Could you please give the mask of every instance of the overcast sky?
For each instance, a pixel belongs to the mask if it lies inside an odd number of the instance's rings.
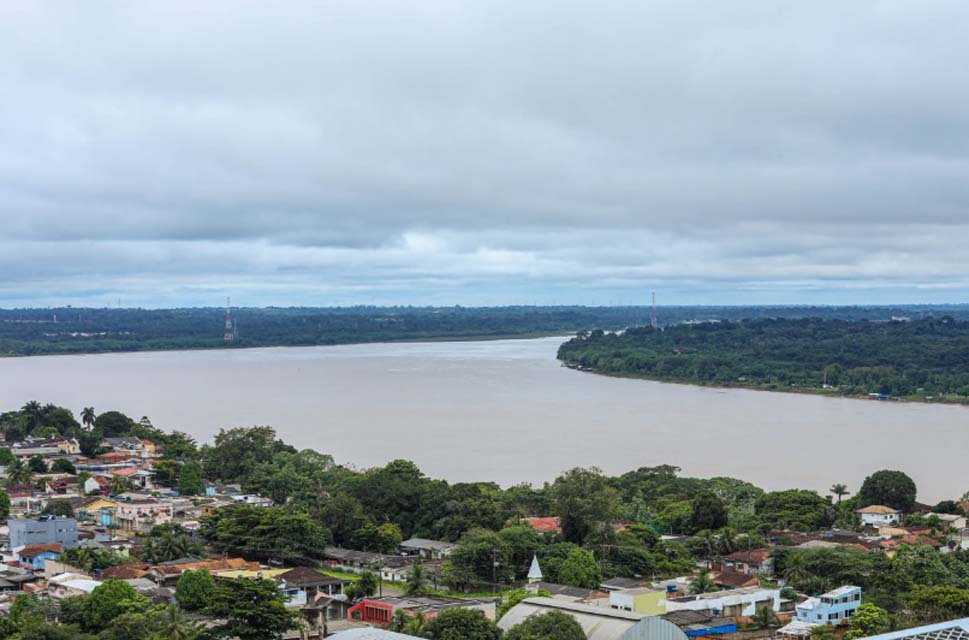
[[[848,303],[969,301],[969,5],[964,0],[860,2],[473,0],[258,2],[0,2],[0,305],[217,305],[228,294],[240,305],[357,304],[644,303],[655,288],[661,303]]]

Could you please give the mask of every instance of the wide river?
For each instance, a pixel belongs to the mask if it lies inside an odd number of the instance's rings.
[[[286,442],[332,454],[339,461],[362,469],[398,458],[412,459],[429,475],[454,481],[491,480],[507,485],[523,481],[542,483],[570,467],[596,465],[612,475],[642,466],[674,464],[693,476],[737,476],[769,489],[800,487],[825,491],[835,482],[845,482],[855,491],[866,474],[879,468],[899,468],[915,478],[923,502],[961,496],[969,487],[969,408],[824,398],[806,395],[715,389],[598,376],[562,368],[554,358],[560,337],[524,340],[375,344],[323,347],[133,353],[0,359],[0,410],[14,409],[31,399],[67,406],[78,413],[83,406],[124,411],[136,419],[146,414],[159,428],[183,430],[206,442],[222,427],[272,425]]]

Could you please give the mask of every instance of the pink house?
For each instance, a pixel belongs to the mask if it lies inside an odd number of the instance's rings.
[[[171,521],[173,516],[173,504],[150,501],[139,501],[137,502],[119,502],[115,508],[115,518],[117,526],[123,530],[138,531],[148,530],[155,525]]]

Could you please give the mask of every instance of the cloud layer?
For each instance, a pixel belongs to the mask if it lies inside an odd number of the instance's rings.
[[[969,8],[958,1],[771,4],[671,1],[603,3],[427,0],[419,2],[206,2],[4,3],[0,12],[0,306],[27,304],[215,304],[225,292],[248,304],[633,302],[655,287],[669,303],[961,301],[969,290],[969,114],[969,78],[959,68],[969,51],[964,34]]]

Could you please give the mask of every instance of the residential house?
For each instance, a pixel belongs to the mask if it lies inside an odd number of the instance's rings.
[[[117,528],[129,531],[149,531],[153,526],[171,521],[173,516],[173,507],[171,503],[152,501],[134,501],[130,502],[118,502],[113,510]]]
[[[740,572],[729,569],[715,573],[712,578],[714,584],[723,589],[732,589],[748,587],[755,587],[760,584],[760,580],[757,575]]]
[[[143,440],[134,436],[124,436],[120,437],[105,438],[101,443],[103,447],[110,448],[113,452],[120,453],[124,453],[132,457],[146,459],[154,456],[156,452],[156,447],[154,443],[148,440]]]
[[[901,520],[901,511],[884,505],[869,505],[857,511],[861,518],[863,526],[872,527],[877,529],[883,526],[893,526],[899,524]]]
[[[772,575],[774,571],[774,564],[771,550],[767,548],[760,548],[750,550],[734,552],[724,557],[723,562],[725,568],[740,573],[758,575]]]
[[[78,536],[77,521],[73,518],[44,515],[33,519],[8,519],[7,524],[9,531],[9,544],[11,549],[38,544],[61,544],[64,549],[68,549],[76,547],[78,543]]]
[[[237,503],[241,503],[257,507],[271,507],[273,503],[271,499],[261,496],[253,494],[243,494],[241,495],[233,495],[231,499]]]
[[[51,479],[45,483],[45,492],[48,496],[57,497],[77,497],[77,491],[79,487],[77,480],[73,476],[61,477],[63,478]]]
[[[48,588],[48,594],[55,599],[63,599],[74,596],[83,595],[90,595],[102,582],[85,577],[74,577],[70,579],[56,582],[52,579],[49,583]]]
[[[419,538],[412,538],[401,543],[398,548],[403,555],[412,556],[417,556],[423,559],[444,559],[450,556],[451,552],[455,549],[457,545],[453,543],[442,541]]]
[[[103,476],[91,476],[85,480],[83,487],[84,495],[88,495],[96,492],[107,496],[110,492],[110,479]]]
[[[48,496],[44,493],[39,492],[33,486],[17,484],[9,484],[3,487],[11,502],[11,512],[14,514],[26,514],[43,509],[48,500]]]
[[[92,497],[83,502],[76,510],[77,517],[82,522],[92,522],[105,527],[114,525],[114,510],[118,504],[117,501],[104,498]]]
[[[104,579],[116,579],[125,580],[143,578],[149,574],[148,570],[150,566],[148,563],[133,563],[110,567],[103,570],[100,575]]]
[[[344,597],[343,592],[345,586],[350,581],[326,575],[309,567],[298,567],[284,571],[273,578],[279,585],[282,592],[287,598],[287,607],[300,607],[315,601],[316,597],[321,594],[330,598],[338,596]]]
[[[960,531],[967,528],[967,520],[964,515],[940,513],[935,513],[931,512],[926,514],[926,518],[934,517],[944,524],[955,530]]]
[[[860,587],[852,586],[844,586],[816,597],[809,598],[796,606],[796,619],[801,622],[816,625],[832,625],[836,626],[847,622],[860,606],[862,591]]]
[[[172,586],[176,584],[179,577],[187,570],[196,571],[204,568],[214,574],[229,571],[251,571],[255,577],[262,570],[258,562],[253,562],[240,558],[225,558],[227,559],[207,560],[185,559],[167,562],[150,566],[145,575],[160,585],[165,586]]]
[[[323,555],[327,564],[336,569],[342,569],[350,571],[356,571],[369,570],[376,566],[383,566],[390,562],[410,563],[412,560],[395,556],[386,555],[373,552],[367,552],[336,547],[326,547],[323,551]]]
[[[28,545],[15,551],[15,556],[22,566],[28,567],[36,571],[45,571],[47,560],[59,560],[62,552],[62,546],[58,543],[50,544],[34,544]]]
[[[118,469],[114,469],[110,471],[112,477],[125,477],[133,488],[149,491],[153,488],[151,479],[154,473],[146,470],[134,467],[125,467]]]

